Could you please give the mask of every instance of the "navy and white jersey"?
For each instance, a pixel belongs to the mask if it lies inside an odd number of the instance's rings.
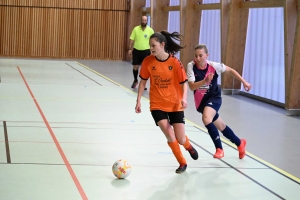
[[[206,78],[208,74],[213,73],[214,75],[212,81],[206,83],[202,86],[196,90],[194,92],[194,98],[195,104],[197,111],[202,113],[204,108],[204,105],[208,102],[221,104],[222,101],[221,96],[221,90],[217,82],[218,77],[226,70],[226,66],[222,63],[213,62],[211,61],[207,61],[207,65],[205,69],[200,69],[197,65],[195,61],[191,61],[187,66],[187,71],[188,81],[191,82],[196,82],[201,81]]]

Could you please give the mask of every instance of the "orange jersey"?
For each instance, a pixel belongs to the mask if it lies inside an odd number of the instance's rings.
[[[170,112],[183,111],[182,107],[181,102],[183,95],[182,85],[181,84],[187,81],[187,76],[183,67],[180,61],[173,55],[169,55],[168,59],[164,61],[157,60],[155,56],[151,55],[144,59],[140,71],[140,78],[147,81],[150,77],[150,110],[161,110],[166,112]]]

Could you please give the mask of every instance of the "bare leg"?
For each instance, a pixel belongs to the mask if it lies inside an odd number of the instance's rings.
[[[168,141],[169,142],[174,142],[176,139],[174,132],[172,127],[167,119],[162,119],[164,120],[161,120],[157,123],[161,130],[164,134]]]
[[[139,65],[133,65],[133,70],[138,70],[139,69]]]
[[[221,120],[221,116],[220,118],[219,116],[217,120],[213,122],[215,126],[216,126],[218,130],[222,132],[226,127],[226,125],[222,119]]]
[[[167,139],[168,140],[168,144],[177,160],[180,165],[180,166],[176,171],[176,173],[182,173],[186,168],[186,161],[182,154],[181,150],[177,141],[172,127],[167,119],[163,119],[165,120],[161,120],[157,123]],[[183,169],[182,167],[183,165]]]
[[[185,133],[185,125],[182,123],[173,123],[172,126],[173,126],[176,138],[179,144],[183,145],[185,149],[189,152],[191,157],[195,160],[199,159],[198,158],[198,153],[190,143],[189,139],[188,138]]]

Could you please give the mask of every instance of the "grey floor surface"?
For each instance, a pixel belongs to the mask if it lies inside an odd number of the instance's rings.
[[[136,93],[130,87],[132,80],[132,67],[129,62],[117,61],[77,60],[25,59],[1,58],[0,63],[0,150],[0,199],[138,199],[165,199],[179,200],[202,199],[300,199],[300,172],[298,166],[300,162],[299,144],[300,117],[286,116],[284,109],[238,95],[223,95],[223,104],[220,113],[225,122],[234,130],[239,137],[247,139],[247,156],[242,160],[238,159],[237,149],[223,138],[225,157],[220,160],[212,158],[214,146],[201,121],[201,115],[195,111],[191,91],[188,97],[189,106],[186,112],[186,132],[199,154],[199,158],[196,162],[190,158],[188,153],[183,151],[188,163],[188,170],[180,175],[174,173],[177,164],[160,130],[155,126],[149,110],[148,91],[143,92],[145,96],[142,100],[143,112],[138,115],[134,112]],[[126,180],[117,180],[111,172],[111,165],[119,158],[127,159],[134,169]],[[4,133],[2,122],[6,120],[10,151],[11,163],[7,162]]]
[[[220,115],[229,127],[230,126],[239,137],[247,139],[247,150],[265,161],[270,163],[299,178],[300,178],[300,167],[294,163],[300,163],[300,116],[287,116],[285,109],[243,96],[239,95],[223,95],[223,103],[220,111]],[[132,67],[129,62],[118,61],[112,62],[109,61],[79,60],[79,62],[89,67],[128,88],[130,88],[132,81]],[[189,91],[188,100],[189,106],[185,111],[186,118],[198,125],[205,128],[201,120],[201,116],[195,109],[193,99],[193,95],[191,91]],[[148,92],[146,91],[143,96],[148,97]]]

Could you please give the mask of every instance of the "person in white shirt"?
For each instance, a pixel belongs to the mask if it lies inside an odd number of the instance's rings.
[[[226,125],[219,115],[218,110],[220,109],[222,102],[221,94],[221,90],[217,82],[218,76],[222,73],[229,73],[236,78],[242,82],[244,89],[248,92],[252,86],[240,76],[238,72],[222,63],[213,62],[206,59],[209,57],[207,46],[203,44],[198,44],[195,49],[195,55],[194,60],[187,64],[187,69],[188,83],[189,87],[194,93],[194,98],[196,109],[198,112],[202,113],[202,120],[207,129],[210,136],[216,148],[216,151],[213,157],[221,159],[220,158],[224,157],[224,153],[221,142],[219,132],[220,130],[226,138],[227,138],[237,146],[239,153],[239,158],[241,159],[245,157],[246,151],[245,153],[246,139],[239,139],[230,128],[230,127]]]

